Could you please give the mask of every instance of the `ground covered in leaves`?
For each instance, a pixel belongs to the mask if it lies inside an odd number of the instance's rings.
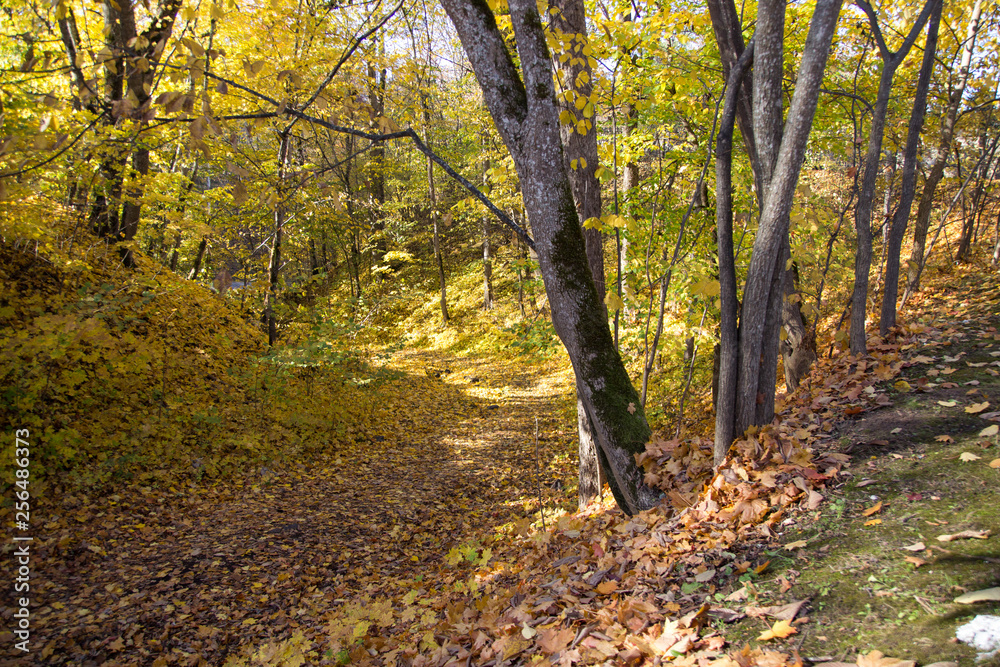
[[[648,481],[665,492],[663,505],[634,517],[624,516],[607,498],[576,514],[572,382],[563,359],[454,357],[405,349],[357,372],[337,375],[340,389],[318,387],[330,377],[302,363],[268,380],[312,407],[300,415],[286,411],[293,402],[259,398],[264,379],[236,380],[254,390],[221,402],[219,422],[206,421],[206,429],[259,420],[269,423],[259,443],[232,443],[224,456],[239,456],[240,472],[139,476],[113,493],[49,492],[34,509],[32,651],[27,663],[91,665],[298,665],[305,664],[472,665],[674,664],[724,667],[834,662],[883,667],[968,658],[971,650],[948,641],[961,619],[970,613],[996,613],[996,601],[957,605],[956,596],[996,585],[1000,452],[994,427],[1000,416],[1000,294],[972,274],[951,277],[951,293],[933,285],[891,341],[872,341],[870,358],[857,361],[842,352],[822,361],[811,380],[781,403],[779,420],[738,443],[727,465],[713,473],[708,433],[655,438],[642,458]],[[181,379],[162,381],[156,413],[143,417],[155,426],[180,407]],[[274,450],[285,438],[300,454],[251,465],[254,447]],[[347,401],[338,408],[336,433],[323,424],[323,403]],[[166,348],[167,363],[147,360],[148,372],[168,377],[176,351]],[[6,660],[24,663],[8,633],[2,637]],[[81,356],[99,342],[100,326],[81,343]],[[140,426],[125,445],[138,451],[145,433]],[[117,341],[141,322],[131,321],[111,333]],[[14,559],[7,552],[2,564],[7,577]],[[51,356],[48,368],[63,371],[62,361]],[[67,337],[80,330],[67,319]]]

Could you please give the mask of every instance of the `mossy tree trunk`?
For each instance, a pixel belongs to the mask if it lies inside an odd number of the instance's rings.
[[[556,331],[566,348],[576,373],[578,394],[599,447],[599,455],[611,473],[608,482],[621,509],[630,514],[652,507],[659,494],[645,485],[633,455],[643,451],[651,433],[636,391],[614,346],[588,261],[583,234],[564,160],[552,65],[543,25],[536,3],[531,0],[510,0],[509,7],[521,68],[519,73],[490,8],[484,0],[442,0],[470,60],[496,126],[512,156],[519,176],[524,203],[535,236],[534,240]]]
[[[568,174],[578,217],[582,221],[600,217],[602,209],[600,184],[596,176],[598,157],[596,118],[594,111],[591,58],[586,26],[585,6],[582,0],[554,0],[551,6],[559,11],[552,16],[552,29],[562,53],[555,53],[554,62],[561,87],[560,112],[573,122],[561,122],[561,134],[564,150],[564,165]],[[579,447],[578,503],[582,508],[600,495],[605,479],[592,426],[582,401],[578,396],[577,405]],[[584,228],[587,259],[598,296],[603,306],[605,291],[603,244],[601,231],[596,228]],[[577,100],[584,102],[582,110],[578,107]],[[561,58],[564,53],[570,57]]]

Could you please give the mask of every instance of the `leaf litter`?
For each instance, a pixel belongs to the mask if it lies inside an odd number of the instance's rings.
[[[736,620],[742,614],[717,606],[716,594],[743,572],[764,572],[770,563],[741,561],[737,547],[756,542],[777,543],[782,523],[820,506],[843,477],[851,457],[832,448],[835,425],[845,418],[891,406],[889,383],[907,366],[907,351],[927,350],[947,331],[920,324],[907,326],[892,343],[877,344],[866,361],[841,356],[819,362],[818,380],[779,404],[779,420],[739,440],[723,466],[713,472],[709,438],[655,438],[639,458],[648,482],[664,491],[664,505],[628,518],[607,499],[575,514],[567,490],[554,483],[541,500],[550,515],[547,529],[540,529],[529,435],[537,417],[545,428],[545,472],[557,482],[570,478],[574,468],[561,453],[572,441],[563,406],[573,383],[563,370],[534,381],[540,370],[508,362],[443,359],[426,354],[399,355],[393,362],[400,374],[382,389],[393,406],[345,448],[322,460],[243,477],[239,483],[183,484],[164,488],[140,486],[109,498],[70,494],[42,510],[46,520],[38,545],[41,607],[34,616],[42,661],[52,664],[322,664],[483,665],[660,664],[737,666],[802,664],[795,648],[731,647],[711,618]],[[769,615],[786,614],[761,634],[761,640],[779,642],[796,633],[804,600]],[[857,658],[860,667],[914,664],[872,652]],[[447,373],[414,373],[437,363]],[[471,377],[474,365],[475,387],[453,377]]]

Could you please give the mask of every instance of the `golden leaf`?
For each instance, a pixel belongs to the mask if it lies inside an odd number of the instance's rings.
[[[768,641],[774,639],[783,639],[793,634],[797,634],[797,629],[791,626],[788,620],[779,620],[774,624],[770,630],[766,631],[759,635],[758,640],[763,641]]]

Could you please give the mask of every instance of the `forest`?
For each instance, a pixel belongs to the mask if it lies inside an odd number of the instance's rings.
[[[5,604],[0,653],[10,664],[165,665],[678,665],[696,667],[941,667],[996,659],[1000,648],[1000,407],[1000,5],[994,0],[756,0],[440,0],[51,0],[13,0],[0,6],[0,476]]]

